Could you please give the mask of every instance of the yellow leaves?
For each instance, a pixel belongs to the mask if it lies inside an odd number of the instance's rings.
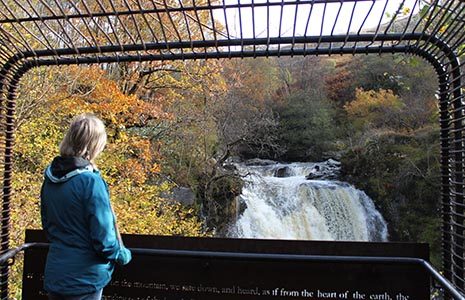
[[[57,153],[57,147],[62,134],[60,128],[55,124],[53,119],[45,117],[46,118],[35,118],[18,128],[16,135],[17,141],[15,151],[19,154],[16,162],[17,166],[23,168],[21,169],[43,170],[45,167]]]
[[[179,204],[159,197],[161,193],[170,189],[170,185],[164,184],[156,186],[132,187],[129,181],[126,181],[112,187],[112,201],[118,219],[118,223],[123,233],[157,234],[158,235],[173,235],[196,236],[203,235],[201,223],[195,216],[196,212],[191,208],[186,208]]]
[[[412,10],[408,7],[404,7],[402,10],[402,14],[404,15],[408,15],[411,11]]]
[[[119,131],[119,136],[118,134],[116,141],[115,139],[115,143],[125,143],[129,141],[129,137],[127,133],[124,131]]]
[[[381,89],[378,91],[371,90],[365,91],[362,89],[356,89],[356,99],[348,104],[344,106],[345,109],[350,116],[366,116],[372,112],[379,110],[385,107],[401,108],[402,104],[397,96],[393,94],[392,90],[385,90]]]
[[[390,116],[394,116],[400,112],[404,106],[404,103],[390,90],[381,89],[377,91],[372,90],[366,91],[362,89],[356,89],[356,99],[353,101],[345,105],[344,108],[351,119],[358,125],[373,124],[380,125],[377,123],[390,121]]]
[[[124,233],[179,235],[194,236],[203,235],[202,222],[196,217],[199,213],[193,208],[188,208],[161,198],[162,193],[167,193],[173,185],[159,178],[168,161],[160,155],[164,144],[159,141],[152,141],[140,131],[149,122],[169,123],[174,120],[175,112],[168,113],[163,110],[184,97],[190,101],[202,100],[205,85],[209,85],[211,92],[216,90],[215,84],[221,80],[203,69],[202,74],[209,80],[189,81],[188,76],[171,76],[167,82],[182,83],[182,88],[188,89],[193,85],[199,88],[196,94],[169,88],[162,93],[158,90],[146,102],[136,95],[125,95],[120,89],[117,82],[113,80],[102,70],[96,67],[66,67],[57,72],[47,69],[35,74],[25,84],[30,99],[36,99],[38,95],[45,95],[41,103],[31,102],[34,112],[30,115],[26,113],[21,115],[23,121],[16,132],[15,158],[13,184],[14,191],[11,212],[11,235],[12,247],[24,242],[25,228],[41,228],[39,195],[45,168],[58,153],[58,146],[71,118],[76,115],[85,112],[91,112],[104,119],[109,137],[109,142],[101,156],[97,157],[97,164],[110,188],[112,202],[119,218],[118,222]],[[54,87],[43,92],[36,83],[39,76],[43,81]],[[14,282],[20,282],[19,269],[21,265],[17,263],[14,267]],[[20,294],[20,284],[14,284],[14,293]],[[199,141],[198,137],[192,136],[192,144]]]
[[[143,127],[148,120],[169,121],[172,115],[164,112],[162,108],[167,99],[160,96],[159,101],[144,101],[136,95],[125,95],[120,89],[116,81],[110,79],[104,71],[96,67],[83,68],[79,67],[70,67],[50,79],[57,80],[58,76],[62,86],[52,91],[45,100],[45,105],[36,111],[35,115],[22,124],[17,133],[16,158],[14,184],[16,192],[13,202],[12,217],[15,227],[13,234],[19,237],[24,234],[24,228],[40,228],[39,199],[40,187],[42,183],[44,169],[58,153],[58,146],[72,116],[84,112],[92,112],[104,119],[109,135],[109,142],[101,156],[97,160],[97,165],[110,186],[112,202],[119,217],[119,222],[125,232],[137,233],[198,235],[202,234],[202,223],[195,217],[196,211],[160,198],[161,194],[170,190],[172,185],[157,178],[165,163],[160,155],[161,142],[153,142],[147,137],[138,134],[139,126]],[[19,243],[22,238],[15,238]],[[129,132],[128,128],[136,129]]]
[[[155,163],[154,163],[150,169],[150,172],[154,174],[156,174],[160,173],[161,169],[161,166],[159,164]]]
[[[161,171],[161,165],[157,162],[161,159],[158,154],[156,149],[148,139],[133,135],[129,135],[124,131],[119,134],[119,138],[112,143],[108,145],[102,156],[102,160],[101,167],[103,172],[111,177],[112,184],[120,180],[129,179],[136,185],[141,185]]]
[[[150,162],[153,158],[150,141],[145,139],[139,138],[132,138],[129,142],[129,146],[131,149],[131,153],[135,155],[141,160],[145,162]]]
[[[10,247],[16,247],[21,245],[24,241],[26,228],[31,229],[41,229],[40,208],[39,195],[43,177],[41,173],[37,174],[16,170],[13,183],[14,191],[13,198],[11,202],[11,211],[10,211],[12,227],[10,229]],[[14,295],[21,295],[21,284],[20,286],[22,270],[21,255],[16,258],[16,262],[12,267],[11,274],[12,278],[11,293]],[[19,296],[13,299],[21,299]]]
[[[128,178],[136,184],[139,185],[144,184],[147,179],[147,178],[143,165],[137,160],[132,158],[127,160],[124,163],[120,164],[118,168],[120,172],[120,176]]]

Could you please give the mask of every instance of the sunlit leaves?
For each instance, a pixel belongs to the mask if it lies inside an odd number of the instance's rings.
[[[349,117],[353,119],[359,126],[371,125],[376,126],[389,126],[390,124],[402,108],[404,104],[400,100],[392,91],[380,89],[379,91],[369,90],[368,92],[361,89],[356,89],[356,99],[353,101],[345,105],[344,107]]]
[[[27,108],[18,120],[17,139],[15,150],[15,172],[13,187],[15,191],[11,209],[12,235],[12,247],[23,243],[25,228],[41,228],[39,209],[41,204],[39,199],[44,169],[58,153],[58,146],[71,118],[80,113],[91,112],[103,119],[106,125],[109,141],[102,155],[97,159],[96,164],[110,186],[111,199],[118,217],[120,229],[126,233],[135,233],[196,236],[205,234],[195,208],[187,208],[164,198],[163,195],[172,188],[173,184],[167,184],[164,177],[159,177],[166,160],[160,153],[163,144],[148,133],[138,134],[145,125],[156,126],[162,123],[170,123],[174,119],[171,112],[165,110],[162,101],[143,100],[138,94],[128,95],[122,92],[118,81],[114,80],[102,69],[95,67],[82,68],[78,67],[65,67],[58,72],[44,71],[31,74],[37,78],[23,82],[23,91],[17,103]],[[52,83],[56,87],[47,91],[40,105],[32,100],[44,92],[39,89]],[[20,297],[19,273],[13,273],[15,283],[12,287],[12,293]],[[173,98],[167,98],[165,102],[173,102]],[[37,85],[38,81],[45,84]]]

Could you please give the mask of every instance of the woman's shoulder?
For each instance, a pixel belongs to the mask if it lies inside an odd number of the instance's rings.
[[[80,189],[87,195],[86,198],[93,200],[98,202],[99,199],[105,199],[109,198],[109,190],[108,186],[104,180],[99,172],[86,172],[78,176],[79,183],[76,185],[81,185]]]
[[[106,184],[99,171],[97,170],[92,170],[94,171],[83,172],[76,176],[75,177],[75,182],[79,182],[85,185],[98,186],[106,187]]]

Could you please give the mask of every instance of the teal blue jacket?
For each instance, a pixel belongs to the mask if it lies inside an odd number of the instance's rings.
[[[99,290],[109,283],[114,267],[114,263],[127,264],[131,259],[131,253],[118,239],[115,226],[115,219],[110,204],[108,187],[98,171],[94,169],[87,161],[79,158],[67,158],[57,157],[45,171],[45,178],[41,192],[41,214],[43,227],[51,244],[48,253],[45,271],[44,287],[47,292],[52,292],[64,295],[79,295],[94,292]]]

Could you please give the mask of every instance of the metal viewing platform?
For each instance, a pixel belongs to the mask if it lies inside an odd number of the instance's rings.
[[[441,175],[442,203],[442,261],[445,280],[424,261],[411,262],[422,266],[458,300],[465,291],[465,234],[464,164],[465,152],[465,116],[464,112],[465,66],[458,58],[465,56],[465,0],[202,0],[4,0],[0,0],[0,132],[1,225],[0,239],[2,255],[0,299],[8,299],[8,259],[20,249],[10,249],[10,205],[13,191],[12,187],[15,122],[15,106],[21,78],[31,69],[41,66],[49,66],[179,60],[287,56],[404,53],[422,57],[435,68],[439,82],[437,92],[440,114]],[[393,257],[391,263],[401,263]]]

